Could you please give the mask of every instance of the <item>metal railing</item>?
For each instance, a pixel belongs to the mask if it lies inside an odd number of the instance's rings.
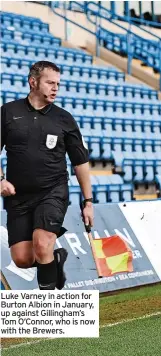
[[[128,30],[125,26],[115,21],[118,20],[118,15],[114,20],[114,14],[109,10],[102,6],[98,3],[94,2],[84,2],[84,5],[80,2],[74,1],[70,1],[70,5],[65,1],[61,3],[61,9],[63,4],[63,13],[57,12],[58,4],[60,2],[48,2],[48,6],[53,10],[56,15],[64,19],[65,23],[65,40],[69,39],[68,38],[67,29],[67,22],[71,23],[84,30],[96,37],[96,55],[99,56],[99,52],[101,40],[104,40],[104,35],[100,32],[101,24],[101,19],[105,20],[107,23],[111,23],[115,25],[118,29],[122,29],[124,31],[126,39],[127,59],[127,73],[131,75],[132,63],[133,58],[141,59],[143,63],[156,69],[155,65],[153,64],[155,59],[159,64],[157,68],[160,76],[159,84],[159,88],[161,91],[161,38],[152,32],[139,26],[132,22],[131,18],[128,17],[129,23]],[[86,14],[88,20],[95,25],[95,31],[92,31],[87,28],[68,18],[67,13],[68,8],[73,9],[76,5],[77,9]],[[150,54],[153,63],[147,60],[145,56],[136,55],[133,44],[137,41],[139,41],[143,44],[149,43],[154,47],[157,54],[153,53]],[[141,31],[143,31],[144,35],[147,34],[153,36],[154,40],[147,39],[141,36]],[[140,30],[140,35],[136,34],[132,29],[132,27]],[[144,49],[144,53],[149,57],[149,52]],[[120,20],[124,20],[128,18],[126,17],[121,17],[120,15]],[[103,30],[108,32],[108,30],[102,28]],[[114,34],[117,36],[117,33]]]
[[[146,20],[141,17],[140,18],[124,15],[119,15],[115,10],[115,6],[112,6],[114,2],[112,1],[110,1],[111,5],[111,9],[110,10],[106,8],[106,9],[111,15],[113,19],[117,19],[123,21],[130,22],[136,24],[150,27],[161,28],[161,23],[154,21],[152,21]],[[77,2],[73,1],[66,1],[66,6],[67,10],[86,12],[86,10],[87,4],[90,2],[85,1],[81,1]],[[63,7],[63,1],[44,1],[43,3],[51,6],[51,3],[54,3],[54,6],[58,8],[58,7],[61,8]],[[99,6],[103,7],[102,2],[96,1],[94,3]],[[129,11],[125,12],[128,13]]]

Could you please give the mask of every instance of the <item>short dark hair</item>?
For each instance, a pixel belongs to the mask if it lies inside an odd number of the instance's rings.
[[[28,79],[29,81],[30,77],[34,77],[39,78],[42,71],[46,68],[52,69],[53,71],[60,72],[60,71],[59,67],[55,64],[51,62],[47,61],[39,61],[35,63],[30,67],[29,76],[28,74]]]

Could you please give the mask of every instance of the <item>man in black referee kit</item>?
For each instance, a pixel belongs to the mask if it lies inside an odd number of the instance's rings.
[[[66,280],[63,267],[67,257],[67,251],[63,248],[54,250],[56,238],[62,235],[65,230],[62,226],[69,202],[68,181],[68,175],[65,156],[67,152],[73,166],[85,200],[84,208],[82,213],[85,224],[93,226],[93,220],[92,193],[91,189],[87,148],[76,122],[70,113],[56,106],[53,102],[56,96],[60,80],[60,70],[55,64],[45,61],[36,62],[30,69],[29,76],[30,93],[27,98],[14,101],[3,105],[1,115],[2,149],[4,145],[7,152],[7,174],[5,178],[1,169],[1,194],[4,198],[4,206],[7,212],[7,224],[9,243],[12,258],[16,265],[21,268],[37,267],[37,277],[40,290],[46,290],[63,289]]]

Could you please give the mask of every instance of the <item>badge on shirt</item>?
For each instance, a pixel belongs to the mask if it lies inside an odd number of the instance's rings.
[[[47,135],[46,144],[47,148],[52,149],[55,147],[57,142],[58,136],[54,135],[47,134],[49,135]]]

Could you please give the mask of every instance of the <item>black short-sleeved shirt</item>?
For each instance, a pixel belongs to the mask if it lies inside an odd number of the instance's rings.
[[[72,115],[63,109],[58,107],[54,104],[50,104],[39,110],[34,109],[29,102],[28,98],[26,98],[3,104],[1,114],[2,148],[5,146],[7,153],[7,180],[15,186],[17,193],[37,192],[43,189],[52,187],[68,180],[68,175],[66,163],[66,154],[67,152],[73,166],[76,166],[88,162],[88,151],[78,126]]]

